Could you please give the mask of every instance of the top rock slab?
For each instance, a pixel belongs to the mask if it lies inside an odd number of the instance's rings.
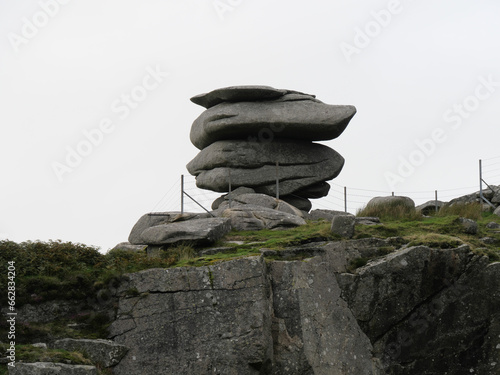
[[[256,140],[269,141],[275,138],[283,138],[313,141],[331,140],[339,136],[345,129],[356,112],[356,107],[349,105],[328,105],[314,98],[314,96],[288,90],[279,90],[262,86],[243,86],[216,90],[194,98],[199,103],[204,103],[208,108],[194,122],[191,128],[190,137],[191,141],[198,149],[202,149],[219,140]]]
[[[287,94],[298,94],[312,99],[316,96],[302,93],[296,91],[281,89],[277,89],[267,86],[233,86],[214,90],[210,92],[194,96],[190,100],[194,103],[204,107],[208,109],[218,104],[225,102],[245,102],[273,100],[278,99]]]

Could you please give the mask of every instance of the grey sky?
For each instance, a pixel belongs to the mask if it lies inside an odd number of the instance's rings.
[[[490,0],[395,1],[195,0],[161,0],[142,2],[126,0],[76,0],[0,1],[0,192],[0,237],[18,241],[60,239],[100,246],[103,251],[126,239],[137,218],[153,209],[179,209],[178,179],[198,150],[188,142],[191,123],[204,109],[188,101],[191,96],[229,85],[259,84],[308,92],[328,104],[353,104],[359,110],[344,133],[336,140],[324,142],[346,158],[345,168],[334,182],[330,197],[313,202],[316,208],[341,209],[343,185],[348,187],[351,213],[371,196],[393,191],[413,197],[418,203],[432,198],[436,188],[444,200],[477,190],[477,160],[498,157],[498,104],[500,97],[500,52],[498,48],[500,3]],[[485,160],[491,183],[500,185],[500,159]],[[187,178],[188,188],[207,204],[214,195],[195,191],[192,178]],[[92,137],[96,145],[80,145]],[[71,157],[72,150],[80,155]]]

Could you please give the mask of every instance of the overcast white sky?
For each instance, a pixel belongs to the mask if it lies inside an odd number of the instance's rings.
[[[313,202],[315,208],[341,209],[343,185],[348,187],[351,213],[371,196],[393,191],[414,198],[418,203],[431,199],[436,188],[443,200],[478,190],[478,159],[484,158],[490,184],[500,184],[499,117],[500,84],[500,2],[493,0],[388,1],[316,0],[156,0],[142,1],[120,0],[0,0],[0,237],[16,241],[59,239],[100,246],[103,252],[126,239],[139,216],[154,209],[179,210],[179,177],[198,150],[189,142],[190,125],[204,109],[188,101],[191,96],[225,86],[257,84],[292,89],[314,94],[327,104],[354,104],[359,111],[339,139],[324,142],[346,158],[345,168],[334,182],[330,197]],[[187,178],[188,189],[206,204],[211,197],[193,190],[193,178]],[[95,146],[88,143],[87,136],[94,137]]]

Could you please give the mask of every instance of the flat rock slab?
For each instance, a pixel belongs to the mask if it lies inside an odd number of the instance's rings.
[[[304,219],[295,215],[255,205],[246,204],[232,208],[221,210],[220,216],[230,219],[232,228],[238,230],[250,230],[273,229],[281,229],[294,227],[307,224]]]
[[[141,237],[142,232],[151,227],[163,224],[167,224],[175,222],[186,221],[195,219],[208,218],[213,217],[207,213],[182,213],[179,211],[174,211],[172,212],[163,212],[149,213],[142,216],[137,222],[132,229],[128,239],[130,244],[135,245],[145,245]]]
[[[141,242],[150,245],[164,245],[173,244],[181,242],[192,242],[196,244],[207,244],[215,242],[231,230],[230,220],[220,217],[218,218],[197,219],[188,221],[157,225],[144,230],[141,235]]]
[[[311,141],[328,140],[336,138],[344,131],[356,111],[355,106],[345,105],[328,105],[314,100],[284,101],[273,101],[226,103],[222,103],[203,112],[194,122],[191,128],[190,138],[192,143],[200,150],[219,140],[240,139],[257,141],[260,139],[268,141],[278,137]]]
[[[380,225],[381,223],[379,218],[377,217],[356,217],[356,224],[363,225],[369,225],[367,226],[374,225]]]
[[[277,139],[271,143],[264,143],[241,141],[218,141],[203,149],[187,166],[188,171],[193,175],[197,176],[196,181],[198,187],[219,192],[225,192],[229,190],[230,181],[233,188],[251,188],[257,192],[269,195],[276,195],[276,178],[277,172],[280,179],[280,196],[296,195],[300,198],[319,198],[327,195],[331,186],[325,181],[335,178],[340,172],[344,164],[344,158],[334,150],[324,145],[301,141]],[[298,207],[307,211],[311,208],[310,202],[306,201]]]
[[[310,216],[312,220],[323,220],[330,221],[332,220],[334,216],[343,215],[352,215],[343,211],[342,211],[323,209],[316,209],[310,212]]]
[[[225,201],[219,205],[219,210],[224,210],[230,208],[238,207],[248,205],[259,206],[275,210],[289,214],[298,216],[303,218],[303,214],[300,210],[286,202],[264,194],[254,193],[247,194],[242,194],[237,196],[231,200],[231,207],[229,205],[230,201]]]
[[[111,367],[119,363],[121,359],[125,356],[129,349],[125,346],[116,343],[110,340],[96,339],[73,339],[68,338],[55,341],[51,346],[56,349],[61,349],[69,351],[78,351],[86,354],[91,361],[98,363],[105,367]]]
[[[24,363],[17,362],[15,367],[9,367],[9,375],[98,375],[97,369],[95,366],[77,365],[70,365],[59,363],[44,362]]]
[[[272,142],[267,143],[251,142],[240,140],[230,140],[218,141],[205,148],[186,166],[189,172],[193,175],[197,175],[203,171],[221,167],[250,169],[248,168],[258,168],[264,165],[276,166],[278,162],[280,167],[287,166],[314,165],[319,164],[326,169],[324,179],[327,180],[332,178],[338,174],[344,163],[344,159],[334,150],[324,145],[305,141],[291,140],[281,140],[277,139]]]
[[[197,95],[189,99],[194,103],[204,107],[208,109],[223,102],[235,102],[258,101],[277,99],[287,94],[287,90],[273,88],[269,86],[263,86],[252,85],[248,86],[233,86],[214,90],[208,93]]]
[[[143,252],[146,250],[147,246],[145,245],[132,245],[131,243],[127,242],[122,242],[118,244],[113,248],[112,247],[111,251],[116,250],[120,250],[134,252]]]

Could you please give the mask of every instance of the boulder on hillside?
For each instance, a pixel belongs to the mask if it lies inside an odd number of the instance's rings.
[[[162,224],[151,227],[143,231],[141,235],[141,239],[142,243],[150,245],[170,245],[181,242],[189,242],[198,245],[203,245],[215,242],[226,234],[231,230],[231,225],[229,220],[219,217],[213,217],[215,218],[198,219],[181,222],[177,222],[168,224]]]
[[[437,211],[443,207],[446,203],[438,200],[430,200],[416,207],[417,212],[419,212],[423,215],[428,216],[428,215]]]
[[[495,222],[489,222],[486,226],[486,228],[491,229],[500,229],[500,224],[499,224]]]
[[[500,187],[498,187],[495,192],[493,198],[492,196],[491,203],[492,203],[496,205],[500,204]]]
[[[459,223],[462,225],[462,229],[464,233],[473,235],[477,234],[478,230],[478,226],[477,222],[471,219],[461,217],[461,218],[458,219]]]
[[[114,342],[110,340],[96,339],[76,339],[67,338],[63,339],[57,340],[50,346],[55,349],[61,349],[69,351],[76,351],[86,353],[86,355],[93,363],[98,363],[105,367],[112,367],[119,363],[121,359],[125,356],[129,349],[125,346]]]
[[[356,219],[353,215],[337,215],[333,217],[331,227],[331,232],[340,236],[343,238],[352,238],[354,235]]]
[[[496,208],[493,213],[498,216],[500,216],[500,206]]]
[[[343,215],[353,215],[342,211],[331,210],[325,209],[316,209],[310,212],[310,216],[312,220],[323,220],[330,221],[332,220],[334,216]]]
[[[402,206],[410,209],[414,209],[415,205],[414,201],[410,198],[405,196],[388,196],[384,197],[377,197],[373,198],[368,202],[366,206],[367,208],[379,206]]]
[[[163,224],[167,224],[175,222],[199,219],[204,218],[208,218],[213,217],[207,213],[183,213],[182,215],[180,211],[174,211],[172,212],[167,212],[149,213],[142,216],[137,222],[132,229],[128,239],[130,244],[135,245],[141,245],[145,243],[141,237],[141,234],[147,229],[151,227]]]

